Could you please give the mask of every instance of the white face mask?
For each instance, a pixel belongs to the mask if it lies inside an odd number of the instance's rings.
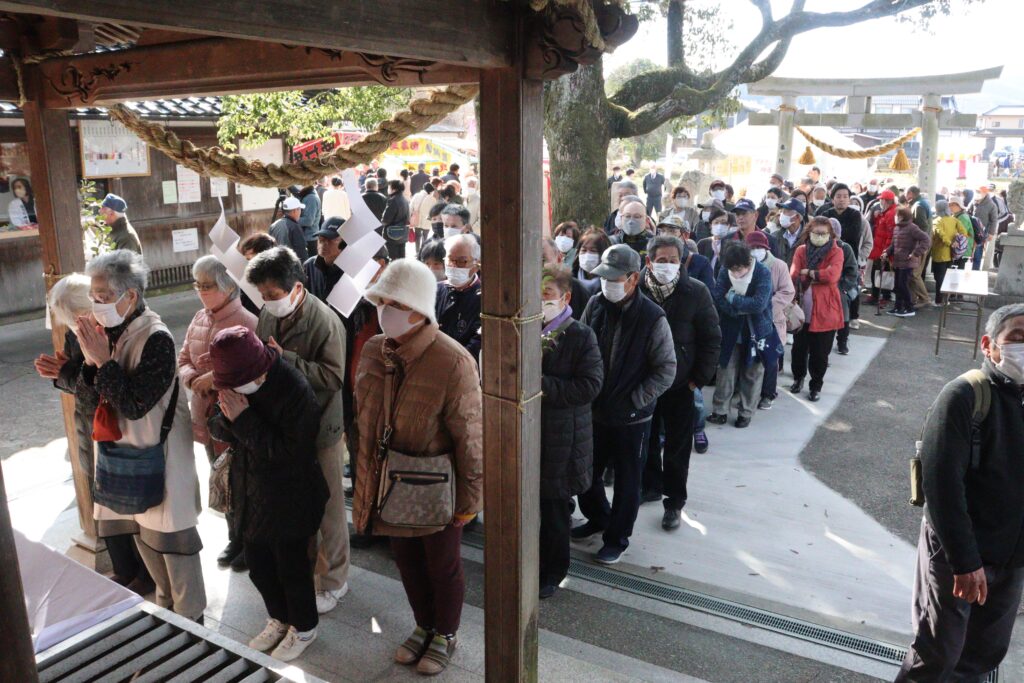
[[[444,227],[443,230],[444,238],[447,239],[453,237],[462,233],[462,228]]]
[[[689,203],[689,199],[686,197],[678,197],[673,200],[674,206],[678,209],[683,209],[688,207]]]
[[[767,198],[765,201],[766,207],[770,210],[774,210],[777,205],[777,200],[773,198]]]
[[[412,323],[408,320],[412,316],[412,311],[403,311],[390,305],[379,304],[377,307],[379,324],[385,336],[391,339],[395,339],[401,337],[422,323]]]
[[[471,278],[471,269],[467,268],[458,268],[451,266],[446,266],[445,270],[448,282],[455,287],[460,287],[469,283]]]
[[[753,266],[742,276],[738,277],[734,275],[732,271],[729,271],[728,275],[734,291],[741,296],[745,296],[750,283],[751,283],[754,271]]]
[[[826,200],[822,199],[812,199],[812,204],[816,206],[820,206],[824,204]]]
[[[579,254],[579,264],[581,269],[588,273],[592,271],[600,262],[600,257],[598,254],[589,252]]]
[[[764,261],[767,256],[767,250],[762,248],[756,248],[751,250],[751,254],[756,261]]]
[[[878,188],[878,186],[874,184],[870,184],[868,187],[868,191],[873,194],[877,192]]]
[[[823,246],[828,243],[829,239],[829,235],[812,233],[809,237],[809,240],[813,246],[819,247]]]
[[[563,235],[558,235],[554,240],[559,251],[564,254],[571,250],[574,245],[573,238]]]
[[[111,328],[116,327],[124,321],[125,316],[118,313],[116,307],[127,294],[127,290],[114,303],[102,303],[92,302],[92,308],[93,314],[99,324],[106,328]]]
[[[652,265],[652,271],[656,280],[663,285],[668,284],[676,279],[680,270],[680,264],[672,263],[656,263]]]
[[[724,201],[726,196],[726,190],[714,190],[711,194],[713,198],[719,201]]]
[[[1007,343],[998,345],[1001,357],[1000,362],[995,365],[1003,374],[1018,384],[1024,385],[1024,343]]]
[[[250,395],[254,393],[259,389],[261,385],[256,383],[257,382],[253,381],[240,386],[233,389],[237,393],[245,395]]]
[[[624,299],[626,295],[625,286],[625,282],[615,282],[602,278],[601,283],[602,293],[606,299],[613,303],[616,303]]]
[[[446,275],[445,269],[441,268],[442,269],[433,269],[432,267],[431,271],[434,275],[436,280],[440,282],[445,280],[447,276]]]
[[[792,218],[787,214],[784,213],[780,214],[778,219],[779,225],[783,228],[788,228],[792,223]]]
[[[720,239],[727,237],[731,232],[731,226],[724,223],[712,225],[712,235]]]
[[[566,307],[560,298],[555,300],[546,300],[542,301],[542,312],[545,323],[549,323],[560,315]]]
[[[294,289],[289,294],[282,298],[277,300],[264,300],[264,308],[273,316],[279,318],[283,318],[289,316],[296,308],[300,297],[296,295],[294,301],[290,298],[295,291]]]
[[[702,211],[701,215],[701,219],[706,222],[710,219],[710,211]]]

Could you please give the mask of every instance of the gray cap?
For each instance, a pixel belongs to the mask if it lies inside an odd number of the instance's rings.
[[[602,255],[600,264],[593,269],[592,274],[610,280],[616,280],[641,270],[641,260],[639,254],[629,246],[624,244],[616,244],[607,249]]]

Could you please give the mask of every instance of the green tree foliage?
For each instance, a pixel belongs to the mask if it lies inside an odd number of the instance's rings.
[[[286,91],[226,96],[222,98],[222,114],[218,122],[218,139],[221,146],[227,149],[234,149],[238,140],[249,146],[259,146],[274,136],[283,136],[288,144],[293,145],[305,141],[330,137],[334,125],[341,122],[349,122],[359,128],[368,130],[408,104],[411,94],[410,89],[379,86],[365,86],[322,91],[307,97],[303,91]]]
[[[86,254],[91,257],[113,250],[115,246],[111,233],[111,229],[101,217],[99,213],[99,209],[102,198],[95,182],[90,180],[82,180],[80,184],[79,193],[81,224],[83,232],[83,245]]]

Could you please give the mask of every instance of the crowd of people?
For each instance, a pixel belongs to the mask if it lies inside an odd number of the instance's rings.
[[[285,661],[297,658],[316,639],[319,616],[334,609],[348,592],[350,548],[388,539],[417,625],[394,658],[428,675],[444,671],[455,649],[465,589],[460,551],[462,531],[482,509],[481,285],[478,182],[453,165],[445,176],[420,169],[392,180],[374,163],[360,177],[364,201],[380,219],[385,245],[373,258],[378,267],[363,300],[349,316],[341,316],[326,300],[343,273],[336,262],[347,246],[339,231],[352,210],[339,177],[283,193],[280,219],[238,245],[248,262],[244,276],[264,300],[257,307],[215,257],[203,256],[192,267],[199,308],[179,348],[145,297],[148,271],[121,197],[107,195],[102,210],[121,237],[117,249],[90,260],[84,274],[61,278],[48,299],[56,320],[68,327],[64,351],[37,359],[38,373],[75,397],[82,467],[93,475],[94,515],[113,559],[115,580],[188,618],[201,621],[206,602],[196,526],[201,503],[192,442],[202,443],[225,499],[229,542],[217,558],[220,565],[247,571],[266,604],[267,623],[249,645]],[[745,428],[776,401],[787,342],[791,344],[791,392],[819,401],[832,353],[848,354],[863,297],[903,318],[936,301],[946,270],[978,261],[999,220],[988,186],[972,198],[954,192],[931,204],[916,187],[805,178],[796,185],[775,174],[759,200],[737,196],[722,179],[711,182],[706,197],[683,185],[672,187],[655,167],[640,183],[613,174],[608,185],[619,201],[602,226],[564,220],[543,243],[541,350],[540,598],[553,596],[568,573],[571,542],[602,535],[595,562],[614,565],[628,547],[640,504],[661,502],[665,532],[677,530],[686,504],[690,452],[710,449],[705,423]],[[937,286],[934,301],[922,282],[929,259]],[[346,523],[345,496],[352,498],[354,534]],[[585,521],[573,528],[574,498]]]

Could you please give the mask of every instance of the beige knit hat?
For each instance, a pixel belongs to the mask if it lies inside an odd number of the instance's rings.
[[[402,258],[392,262],[387,266],[377,282],[368,289],[364,296],[372,304],[379,305],[381,299],[386,298],[402,304],[423,315],[431,322],[436,322],[435,307],[437,288],[437,281],[432,271],[425,265],[414,259]]]

